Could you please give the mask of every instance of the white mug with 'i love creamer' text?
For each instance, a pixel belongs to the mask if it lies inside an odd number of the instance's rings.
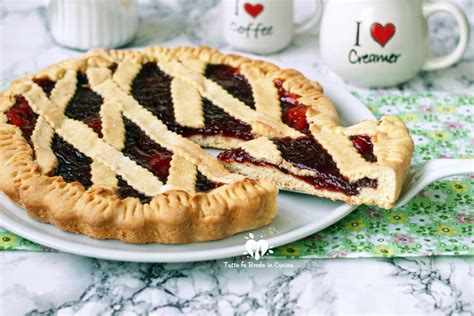
[[[372,87],[383,87],[392,86],[406,81],[413,77],[421,70],[435,70],[447,67],[460,60],[467,46],[469,35],[469,25],[466,17],[461,8],[447,1],[397,0],[326,0],[320,28],[320,46],[322,58],[332,70],[348,81],[358,85]],[[456,48],[446,56],[436,57],[429,57],[429,44],[427,19],[432,13],[445,12],[453,15],[459,26],[459,42]]]

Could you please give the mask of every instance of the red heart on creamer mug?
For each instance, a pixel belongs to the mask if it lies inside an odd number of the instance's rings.
[[[259,4],[253,5],[249,3],[245,3],[244,8],[246,12],[250,15],[255,18],[256,17],[262,12],[264,8],[262,4]]]
[[[385,46],[388,41],[392,38],[395,33],[395,26],[391,23],[389,23],[384,26],[383,26],[379,23],[373,23],[371,27],[371,34],[372,38],[376,41],[383,47]]]

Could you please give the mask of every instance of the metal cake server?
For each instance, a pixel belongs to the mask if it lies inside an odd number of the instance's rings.
[[[474,159],[433,159],[435,160],[430,160],[415,166],[407,176],[406,178],[399,197],[394,207],[395,208],[401,207],[408,202],[426,186],[435,181],[450,176],[466,174],[474,174]]]
[[[467,174],[474,174],[474,159],[433,159],[417,165],[413,167],[407,176],[404,183],[399,197],[394,207],[395,208],[401,207],[410,201],[414,196],[431,183],[437,180],[451,176]],[[309,194],[304,192],[280,188],[280,190]]]

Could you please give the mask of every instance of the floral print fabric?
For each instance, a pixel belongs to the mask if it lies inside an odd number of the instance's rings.
[[[321,258],[326,257],[372,257],[450,255],[474,255],[474,238],[473,234],[474,222],[474,175],[448,178],[431,184],[406,205],[398,209],[386,210],[374,207],[362,206],[341,221],[316,234],[299,241],[275,249],[275,257]],[[403,93],[395,95],[386,95],[370,92],[366,94],[354,93],[357,97],[367,104],[371,111],[378,117],[385,115],[396,115],[402,118],[409,128],[415,143],[415,150],[412,165],[435,158],[474,158],[474,96],[457,95],[451,96],[441,93]]]
[[[436,255],[474,255],[474,238],[473,234],[474,222],[474,175],[449,178],[436,182],[427,187],[409,203],[398,209],[386,210],[374,207],[361,206],[346,218],[322,231],[304,239],[275,249],[272,257],[303,258],[419,256]],[[442,93],[401,93],[389,95],[376,92],[356,93],[354,94],[366,104],[377,117],[384,115],[399,115],[410,129],[415,145],[413,164],[436,158],[474,158],[474,96],[458,95],[449,95]],[[0,249],[44,250],[48,249],[0,229]]]

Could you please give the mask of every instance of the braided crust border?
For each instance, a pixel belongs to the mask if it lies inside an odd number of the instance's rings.
[[[33,160],[33,152],[18,128],[11,125],[0,123],[0,190],[4,192],[13,200],[21,204],[34,219],[54,225],[68,232],[81,233],[95,238],[106,239],[117,239],[130,243],[186,243],[221,239],[242,231],[250,230],[269,224],[276,214],[276,201],[277,189],[269,182],[246,179],[233,182],[206,193],[191,194],[180,190],[171,190],[154,197],[149,204],[143,205],[137,198],[127,198],[122,200],[113,192],[107,189],[94,187],[87,190],[78,182],[67,183],[60,177],[50,177],[41,175],[38,165]]]

